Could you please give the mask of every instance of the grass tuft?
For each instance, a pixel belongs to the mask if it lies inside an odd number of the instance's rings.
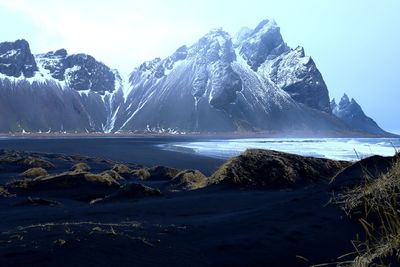
[[[20,175],[26,178],[33,178],[44,177],[48,176],[48,172],[43,168],[30,168]]]
[[[355,250],[355,258],[348,262],[340,264],[338,266],[351,266],[355,267],[368,266],[387,266],[394,261],[400,264],[400,212],[399,208],[400,194],[400,155],[397,155],[394,160],[393,167],[386,173],[375,179],[366,174],[364,182],[360,185],[343,193],[336,196],[336,202],[341,204],[346,213],[351,217],[356,217],[364,229],[366,236],[366,241],[361,241],[357,240],[353,242]]]

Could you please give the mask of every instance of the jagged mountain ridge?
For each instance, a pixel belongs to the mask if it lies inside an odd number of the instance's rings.
[[[348,94],[344,94],[339,103],[336,103],[335,98],[331,102],[331,106],[333,114],[348,125],[348,126],[361,132],[367,132],[378,135],[390,135],[389,133],[380,128],[376,122],[365,114],[361,107],[352,97],[351,101],[347,95]]]
[[[125,104],[120,107],[115,126],[121,131],[172,131],[200,132],[267,131],[325,131],[340,132],[349,130],[343,123],[331,114],[328,91],[320,73],[312,60],[304,56],[304,50],[292,50],[284,43],[277,25],[272,21],[264,21],[253,30],[248,30],[233,42],[229,34],[220,29],[213,30],[190,47],[182,46],[170,57],[146,62],[134,70],[130,78],[132,88]],[[291,75],[281,75],[285,71]]]
[[[116,109],[114,103],[119,103],[123,99],[121,78],[118,73],[92,57],[84,54],[68,55],[64,49],[35,56],[31,53],[28,42],[24,40],[18,40],[14,42],[0,43],[0,70],[0,109],[1,113],[0,132],[101,132],[110,131],[112,127],[112,116]],[[4,70],[4,66],[9,68]]]
[[[212,30],[192,46],[182,46],[169,57],[145,62],[135,69],[129,77],[129,83],[124,83],[118,72],[86,54],[69,55],[65,49],[32,56],[27,42],[22,40],[0,44],[0,111],[3,118],[0,123],[0,132],[42,131],[57,132],[154,132],[158,133],[263,131],[280,132],[295,132],[341,134],[355,131],[363,133],[385,134],[372,128],[354,128],[343,118],[332,112],[327,86],[311,57],[306,56],[303,48],[291,49],[284,41],[275,21],[264,20],[254,29],[245,29],[232,39],[230,35],[221,29]]]

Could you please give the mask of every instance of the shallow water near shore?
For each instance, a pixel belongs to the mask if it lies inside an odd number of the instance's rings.
[[[355,161],[372,155],[393,156],[400,147],[400,138],[305,138],[249,138],[245,139],[222,139],[206,140],[191,142],[182,142],[165,144],[161,145],[163,149],[188,153],[192,153],[205,156],[226,159],[239,154],[249,148],[269,149],[306,156],[309,156],[341,160]]]

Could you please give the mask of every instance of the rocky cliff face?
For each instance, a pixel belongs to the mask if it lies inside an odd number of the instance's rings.
[[[115,89],[116,77],[110,68],[104,64],[95,60],[92,56],[84,54],[68,55],[66,49],[62,49],[57,51],[39,55],[36,57],[38,61],[49,74],[55,79],[61,81],[65,81],[67,86],[78,91],[85,91],[89,90],[103,95],[107,92],[113,92]]]
[[[253,70],[258,72],[262,76],[272,81],[278,87],[286,92],[297,102],[312,108],[329,113],[331,113],[329,93],[322,76],[311,57],[305,55],[304,49],[301,46],[291,50],[284,41],[280,33],[280,29],[275,21],[264,20],[253,30],[244,29],[238,33],[235,43],[238,48],[239,52]]]
[[[341,120],[351,128],[360,132],[364,132],[379,135],[388,135],[390,134],[381,129],[375,121],[366,115],[359,104],[353,99],[350,100],[348,96],[345,93],[338,105],[334,98],[331,103],[333,114]]]
[[[19,77],[22,75],[28,78],[33,77],[34,72],[38,70],[35,60],[30,50],[28,42],[24,40],[18,40],[14,42],[6,42],[0,43],[0,73],[8,76],[15,77]]]

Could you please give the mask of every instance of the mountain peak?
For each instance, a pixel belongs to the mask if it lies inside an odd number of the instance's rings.
[[[347,94],[345,92],[341,99],[340,104],[340,105],[344,104],[343,105],[351,103],[350,102],[350,100]]]
[[[6,42],[0,43],[0,73],[4,74],[8,76],[16,77],[20,77],[22,75],[27,78],[33,77],[35,72],[39,70],[38,69],[34,57],[31,52],[29,44],[25,39],[20,39],[13,42]]]
[[[358,131],[381,135],[386,135],[387,133],[379,127],[377,123],[365,114],[361,107],[353,97],[351,100],[347,94],[344,94],[340,101],[338,105],[334,106],[336,107],[332,109],[333,114],[347,124],[351,128],[358,130]]]
[[[110,68],[101,62],[98,61],[93,57],[84,53],[69,55],[65,49],[60,49],[58,50],[49,52],[42,54],[36,55],[36,59],[39,65],[48,72],[51,77],[59,81],[65,81],[69,87],[78,91],[86,91],[90,90],[103,95],[107,92],[112,92],[115,90],[116,80],[115,75]]]
[[[273,59],[289,50],[281,35],[279,26],[277,24],[274,20],[264,20],[249,34],[247,32],[247,38],[244,38],[239,46],[240,48],[240,53],[250,66],[255,71],[267,60]]]
[[[254,33],[258,32],[258,33],[262,32],[263,33],[273,30],[279,27],[275,20],[273,19],[274,20],[265,19],[257,25],[253,32]]]
[[[233,41],[235,47],[238,47],[244,40],[248,38],[253,31],[254,30],[248,27],[242,27],[236,35],[234,36]]]

